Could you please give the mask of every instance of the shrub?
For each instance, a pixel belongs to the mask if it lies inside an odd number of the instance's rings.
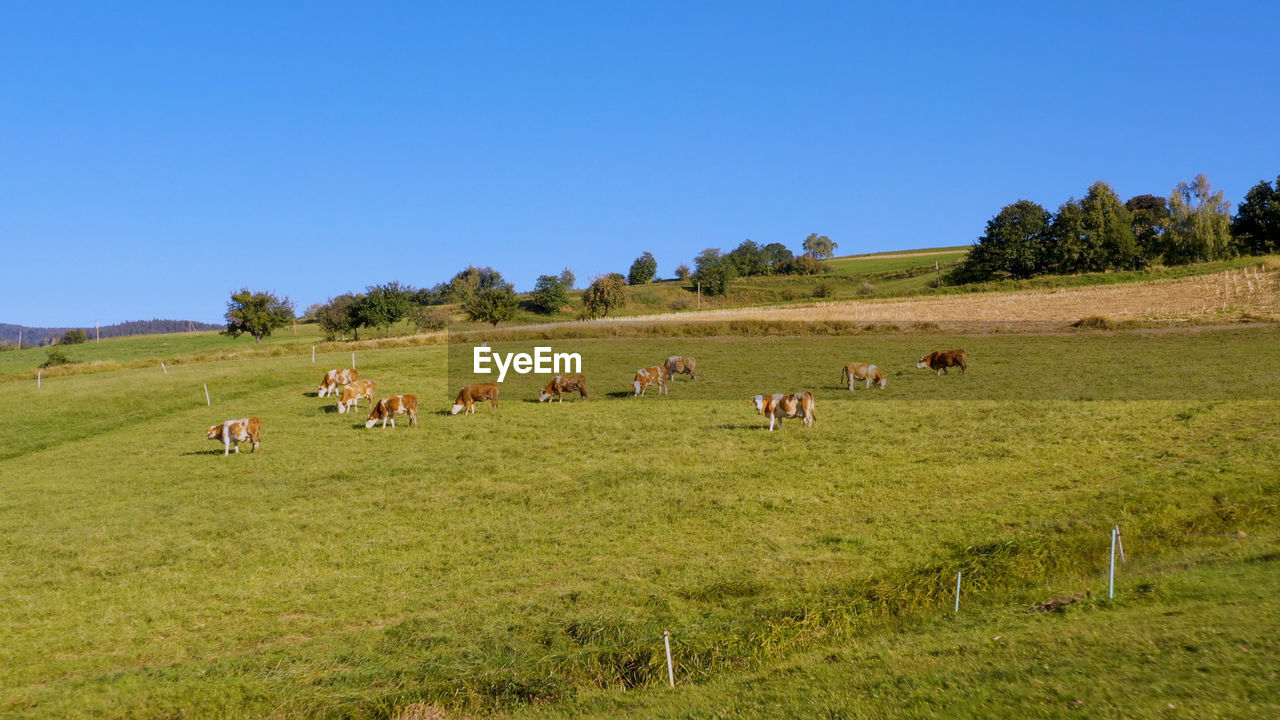
[[[821,282],[814,286],[811,295],[815,298],[828,298],[831,294],[831,288],[827,283]]]
[[[803,255],[793,259],[795,260],[787,264],[783,269],[787,274],[808,275],[822,274],[826,268],[825,264],[819,259],[807,255]]]
[[[1072,327],[1087,329],[1109,330],[1115,328],[1113,323],[1108,317],[1097,315],[1092,315],[1081,319],[1072,324]]]
[[[86,332],[82,329],[69,329],[64,334],[61,340],[61,345],[84,344],[87,340]]]
[[[678,311],[687,310],[693,307],[693,301],[685,297],[678,297],[670,302],[668,305],[669,309],[673,311]]]
[[[75,362],[65,352],[56,347],[49,350],[45,362],[38,366],[41,368],[46,368],[63,365],[71,364]]]
[[[419,307],[414,310],[412,316],[416,329],[420,332],[436,331],[446,329],[451,318],[451,314],[442,308],[436,307]]]
[[[871,295],[876,292],[875,286],[868,282],[863,282],[856,290],[857,294],[862,296]]]

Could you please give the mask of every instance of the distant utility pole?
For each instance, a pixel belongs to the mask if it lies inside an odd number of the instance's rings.
[[[23,331],[20,327],[18,341],[18,349],[20,350],[22,347],[22,335]]]
[[[698,280],[697,287],[697,307],[700,311],[701,307],[701,284]]]
[[[95,342],[100,342],[100,319],[95,319]]]

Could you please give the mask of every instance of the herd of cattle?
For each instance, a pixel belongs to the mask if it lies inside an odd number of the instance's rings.
[[[411,426],[416,426],[417,396],[412,394],[391,395],[374,402],[375,381],[360,380],[356,369],[333,369],[326,372],[317,391],[317,397],[338,396],[337,409],[340,414],[358,408],[358,401],[363,398],[372,403],[372,410],[365,423],[366,430],[381,422],[383,429],[389,422],[394,429],[396,415],[407,415]],[[768,418],[770,431],[785,418],[799,418],[805,426],[811,426],[815,420],[813,392],[807,390],[791,394],[755,395],[751,400],[758,413]],[[635,396],[644,396],[649,387],[656,386],[659,395],[668,395],[668,385],[676,374],[687,374],[696,381],[696,361],[693,357],[671,356],[660,364],[638,370],[632,384]],[[229,455],[232,448],[239,454],[239,443],[250,443],[254,453],[260,445],[262,426],[258,417],[226,421],[208,428],[205,437],[224,443],[224,455]],[[500,386],[493,382],[468,385],[460,390],[450,410],[451,415],[475,413],[475,403],[490,402],[493,409],[497,410]],[[841,381],[852,392],[858,382],[884,389],[889,380],[875,364],[849,362],[842,367]],[[583,400],[588,399],[586,379],[581,373],[554,376],[539,395],[539,402],[556,400],[562,403],[564,393],[578,392]],[[959,367],[962,374],[967,370],[965,350],[934,351],[920,358],[915,367],[932,369],[940,376],[951,367]]]

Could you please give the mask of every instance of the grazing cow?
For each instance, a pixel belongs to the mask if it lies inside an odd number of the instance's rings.
[[[336,394],[338,390],[338,385],[346,385],[355,382],[358,378],[358,372],[354,369],[332,369],[326,372],[317,391],[317,397],[324,397],[330,394]]]
[[[358,408],[358,399],[365,398],[372,403],[374,399],[375,384],[373,380],[357,380],[344,387],[337,405],[338,413],[344,413],[350,408]]]
[[[634,396],[643,396],[649,386],[654,385],[658,387],[659,395],[667,394],[668,389],[667,385],[668,379],[665,368],[661,366],[654,366],[638,370],[633,382]]]
[[[584,400],[588,399],[585,376],[580,374],[556,375],[542,391],[539,396],[539,403],[554,398],[563,403],[563,393],[576,391],[580,393],[580,397]]]
[[[760,414],[770,418],[769,431],[773,432],[775,419],[780,427],[782,417],[800,417],[805,426],[811,426],[815,420],[814,409],[814,399],[811,390],[793,394],[757,395],[750,399]]]
[[[390,396],[382,399],[374,406],[371,414],[365,424],[366,429],[372,428],[380,419],[385,430],[388,420],[394,429],[395,425],[394,415],[407,414],[410,420],[411,426],[416,426],[417,396],[412,394]]]
[[[669,378],[674,379],[674,375],[682,373],[691,375],[691,380],[696,380],[696,360],[691,357],[671,356],[666,359],[663,366]]]
[[[962,349],[943,351],[935,351],[920,358],[916,367],[921,369],[926,368],[936,371],[939,376],[947,371],[948,367],[958,366],[963,375],[966,371],[966,352]]]
[[[261,432],[261,421],[256,417],[235,420],[229,420],[221,424],[209,427],[206,432],[207,439],[223,441],[224,447],[224,456],[229,455],[231,444],[235,442],[235,453],[239,453],[239,442],[249,442],[253,445],[251,452],[256,452],[260,444]]]
[[[471,414],[475,412],[474,406],[476,402],[490,401],[494,410],[498,408],[499,387],[498,383],[480,383],[466,386],[461,389],[451,409],[451,414],[455,415],[465,409],[465,414]]]
[[[887,385],[887,379],[876,365],[872,364],[850,362],[844,365],[842,373],[842,383],[847,384],[849,391],[855,390],[855,381],[865,381],[865,388],[869,389],[874,384],[883,390]]]

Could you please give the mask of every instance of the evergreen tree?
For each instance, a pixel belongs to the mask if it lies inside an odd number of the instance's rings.
[[[632,263],[627,278],[628,285],[636,285],[648,283],[655,277],[657,269],[657,264],[656,260],[652,254],[646,251]]]

